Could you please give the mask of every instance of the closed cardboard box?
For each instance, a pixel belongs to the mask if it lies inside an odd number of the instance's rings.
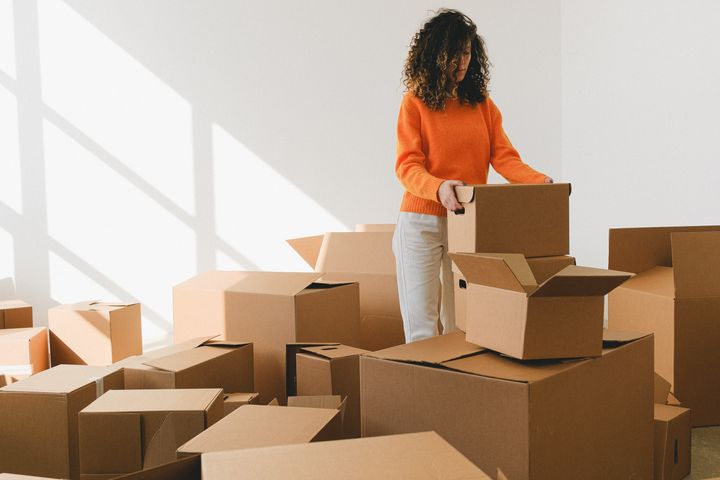
[[[604,295],[632,276],[630,273],[570,265],[538,284],[524,256],[519,254],[451,253],[451,257],[468,282],[466,301],[466,337],[468,341],[519,359],[543,359],[600,356],[602,348]]]
[[[37,328],[17,328],[0,330],[0,387],[12,383],[49,368],[47,328],[43,327]]]
[[[7,300],[3,301],[0,301],[0,329],[21,328],[26,328],[33,327],[33,322],[32,307],[26,303],[20,300]]]
[[[360,337],[358,346],[368,350],[377,350],[404,343],[405,339],[397,289],[396,265],[392,247],[394,225],[365,225],[357,227],[365,231],[347,232],[333,232],[322,235],[287,240],[291,247],[317,272],[324,272],[322,280],[334,282],[359,282],[360,296]]]
[[[357,346],[359,322],[359,296],[358,284],[329,284],[316,282],[322,273],[243,272],[231,271],[209,271],[174,287],[173,294],[174,338],[178,342],[205,335],[220,335],[228,340],[252,341],[254,345],[255,371],[255,391],[259,391],[261,404],[275,397],[285,402],[285,344],[295,342],[336,342]]]
[[[13,473],[71,479],[79,479],[78,413],[106,391],[123,388],[123,373],[121,368],[71,365],[61,365],[44,371],[13,384],[0,388],[0,424],[3,428],[3,433],[0,437],[0,470]]]
[[[252,450],[211,453],[202,456],[202,474],[204,480],[251,479],[282,480],[290,478],[297,480],[336,479],[354,480],[377,479],[452,480],[489,480],[490,478],[438,435],[433,432],[411,434],[274,447]]]
[[[249,392],[254,389],[253,354],[253,343],[221,341],[213,340],[209,337],[200,337],[168,347],[149,352],[142,356],[129,358],[117,364],[124,367],[126,389],[221,388],[227,392]]]
[[[509,479],[578,479],[651,478],[653,470],[653,336],[606,334],[607,342],[601,357],[568,361],[518,361],[465,342],[461,331],[361,356],[362,436],[374,436],[434,430],[484,471],[497,472],[500,468]]]
[[[636,277],[630,280],[609,295],[608,325],[613,329],[653,331],[656,339],[655,370],[672,384],[673,392],[692,412],[692,426],[720,425],[720,317],[720,227],[671,227],[610,229],[609,267],[637,273]]]
[[[109,365],[130,356],[142,354],[141,304],[131,304],[91,301],[68,305],[61,305],[48,310],[48,327],[50,332],[51,365],[70,364]]]
[[[79,417],[80,470],[84,478],[86,474],[101,475],[119,475],[161,465],[175,460],[177,448],[219,420],[224,416],[222,389],[162,389],[158,390],[133,390],[111,391],[99,398],[81,411]]]
[[[569,254],[569,206],[570,184],[523,185],[513,184],[511,185],[491,185],[461,186],[454,189],[463,209],[456,212],[448,212],[448,248],[450,252],[505,252],[520,253],[528,257],[543,257]]]
[[[654,480],[681,480],[691,473],[691,411],[686,408],[655,403],[654,408],[654,424],[655,432],[654,455]]]

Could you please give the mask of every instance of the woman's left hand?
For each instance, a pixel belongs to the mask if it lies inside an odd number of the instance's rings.
[[[554,183],[553,179],[550,177],[546,176],[543,183],[550,184]]]

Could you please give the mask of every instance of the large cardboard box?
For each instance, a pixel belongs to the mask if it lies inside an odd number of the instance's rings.
[[[106,391],[123,388],[123,373],[121,368],[71,365],[62,365],[38,373],[30,377],[0,389],[0,423],[2,430],[0,437],[0,471],[29,475],[79,479],[78,413]]]
[[[0,329],[21,328],[26,328],[33,327],[33,323],[32,306],[20,300],[5,300],[0,302]]]
[[[686,408],[655,403],[654,408],[654,426],[655,430],[654,453],[654,480],[680,480],[689,475],[691,468],[691,411]]]
[[[349,438],[355,438],[360,436],[360,403],[359,380],[359,356],[369,351],[343,345],[302,346],[294,345],[288,345],[288,353],[298,350],[295,356],[295,362],[288,362],[287,377],[288,395],[308,396],[337,395],[347,398],[347,403],[344,421],[344,437]]]
[[[220,388],[227,392],[252,392],[254,387],[253,356],[253,343],[212,340],[212,337],[200,337],[168,347],[149,352],[141,356],[131,357],[117,364],[124,367],[126,389]]]
[[[525,258],[537,282],[542,283],[567,266],[576,264],[575,257],[564,255],[566,256],[539,257]],[[466,308],[467,281],[454,263],[452,267],[454,279],[454,291],[455,317],[456,327],[462,331],[466,331],[466,317],[467,313]]]
[[[141,308],[139,303],[126,304],[95,301],[66,305],[61,305],[48,310],[48,327],[50,332],[51,365],[70,364],[109,365],[130,356],[142,354]]]
[[[520,254],[451,253],[450,256],[468,282],[466,305],[466,340],[519,359],[543,359],[600,356],[602,348],[604,295],[633,275],[629,273],[569,265],[539,285],[524,256]]]
[[[434,430],[484,471],[495,472],[500,468],[510,480],[573,478],[571,479],[651,478],[653,470],[653,336],[606,334],[607,342],[600,357],[588,359],[530,362],[515,360],[465,342],[461,331],[361,356],[362,435],[373,436]]]
[[[674,393],[692,412],[692,426],[720,425],[720,315],[720,227],[672,227],[611,229],[609,236],[609,266],[638,274],[609,295],[608,326],[616,329],[653,331],[656,339],[655,370],[672,384]]]
[[[12,383],[49,368],[47,327],[25,328],[0,329],[0,387]]]
[[[455,187],[457,198],[464,208],[460,211],[448,213],[448,248],[450,252],[506,252],[521,253],[528,257],[543,257],[569,254],[569,206],[570,184],[513,185],[484,185]]]
[[[357,283],[333,284],[316,282],[322,274],[316,273],[245,272],[229,271],[209,271],[174,287],[173,293],[174,337],[177,342],[204,335],[220,335],[229,340],[252,341],[254,345],[255,369],[255,391],[259,392],[261,404],[275,397],[285,402],[285,344],[295,342],[338,342],[350,345],[358,345],[359,291]]]
[[[194,454],[204,454],[209,452],[241,449],[339,439],[341,423],[340,412],[336,409],[289,407],[265,405],[243,405],[211,427],[183,445],[177,450],[178,458]]]
[[[297,480],[309,480],[341,478],[347,480],[383,479],[444,480],[487,480],[491,479],[437,434],[433,432],[411,434],[273,447],[240,451],[211,453],[201,456],[203,480],[248,479],[284,480],[290,478]]]
[[[392,248],[393,231],[384,226],[374,226],[364,225],[366,231],[348,232],[333,232],[322,235],[287,240],[291,247],[317,272],[324,272],[322,279],[327,281],[340,282],[351,281],[360,283],[360,347],[369,350],[377,350],[404,343],[405,339],[397,289],[396,264]]]
[[[117,476],[175,461],[177,448],[200,433],[223,417],[223,393],[221,389],[162,389],[158,390],[125,390],[108,392],[86,407],[79,414],[80,471],[83,478],[87,474]]]

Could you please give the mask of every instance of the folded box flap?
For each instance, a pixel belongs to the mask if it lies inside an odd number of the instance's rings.
[[[720,231],[712,232],[676,232],[671,234],[671,242],[675,290],[675,298],[702,297],[720,297]]]
[[[197,337],[169,346],[161,348],[148,352],[144,352],[143,357],[146,358],[154,359],[172,355],[189,350],[193,349],[220,335]]]
[[[228,350],[216,348],[211,345],[207,346],[202,345],[195,348],[191,348],[183,351],[179,351],[171,354],[160,357],[152,358],[143,362],[144,365],[156,368],[162,370],[176,373],[192,367],[204,362],[225,354]]]
[[[551,277],[538,287],[531,295],[535,297],[564,296],[604,296],[634,275],[632,273],[569,265]]]
[[[343,345],[326,345],[322,346],[305,347],[301,350],[307,352],[330,359],[338,358],[342,358],[354,355],[362,355],[360,354],[370,353],[370,351],[349,346]]]
[[[297,294],[322,276],[322,273],[314,272],[271,272],[249,271],[247,272],[241,272],[233,286],[227,289],[234,292],[238,292],[258,294],[271,294],[278,295],[293,296]]]
[[[614,348],[653,334],[651,333],[633,332],[605,329],[603,331],[603,348]]]
[[[326,233],[321,246],[316,265],[316,271],[331,273],[339,273],[396,274],[395,258],[392,249],[393,232],[333,232]]]
[[[496,254],[474,253],[449,253],[450,257],[468,282],[481,285],[526,293],[533,290],[536,286],[536,282],[524,256],[520,254]]]
[[[654,403],[664,404],[666,403],[671,390],[671,384],[665,379],[661,376],[655,372],[654,377]]]
[[[309,266],[315,269],[321,246],[323,242],[324,235],[318,235],[314,236],[304,237],[286,240],[286,241],[306,262]]]
[[[382,359],[408,362],[437,364],[469,355],[485,350],[484,348],[465,341],[465,332],[457,331],[452,333],[405,344],[366,354],[368,356]]]
[[[522,361],[513,359],[488,351],[482,354],[471,356],[443,363],[442,366],[453,370],[491,378],[526,383],[530,383],[542,380],[580,364],[583,360],[546,360]]]

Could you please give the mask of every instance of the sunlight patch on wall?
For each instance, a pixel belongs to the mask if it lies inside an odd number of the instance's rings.
[[[22,213],[21,183],[18,126],[18,119],[17,100],[14,94],[0,84],[0,201],[18,213]]]

